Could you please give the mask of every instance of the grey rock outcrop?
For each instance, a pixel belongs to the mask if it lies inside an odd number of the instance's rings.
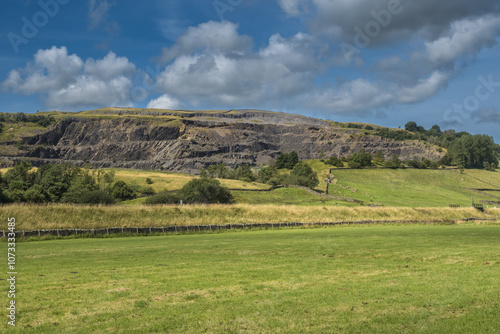
[[[144,169],[162,169],[176,172],[195,173],[202,167],[212,164],[223,163],[231,167],[247,164],[255,165],[267,163],[276,157],[281,152],[297,151],[300,159],[318,159],[335,155],[347,156],[363,148],[372,153],[382,150],[387,158],[396,153],[404,160],[424,157],[435,161],[443,155],[436,148],[422,142],[412,141],[401,142],[365,134],[362,130],[342,128],[331,122],[302,116],[271,112],[242,110],[234,111],[208,112],[198,111],[156,115],[154,110],[146,110],[142,113],[130,115],[126,110],[118,110],[110,111],[110,117],[94,116],[65,118],[44,133],[25,139],[26,147],[19,156],[9,158],[30,160],[36,165],[49,162],[71,161],[79,165],[89,162],[98,167],[110,167]],[[167,115],[173,118],[158,117]]]

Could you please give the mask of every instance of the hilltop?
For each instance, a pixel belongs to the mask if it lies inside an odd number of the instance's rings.
[[[97,167],[144,169],[158,169],[196,174],[201,167],[217,163],[223,163],[230,167],[236,167],[243,164],[258,165],[267,163],[278,156],[280,152],[296,151],[301,159],[319,159],[335,155],[348,156],[361,149],[374,153],[381,150],[387,159],[396,153],[404,160],[425,158],[436,161],[444,155],[443,150],[422,140],[395,140],[377,135],[377,131],[384,128],[376,126],[357,126],[353,128],[347,124],[278,112],[251,110],[176,110],[108,108],[79,112],[40,112],[35,115],[51,119],[50,126],[40,126],[20,121],[6,124],[0,140],[0,152],[3,166],[7,166],[18,160],[29,160],[35,165],[51,162],[69,161],[81,166],[88,162]],[[404,131],[395,129],[389,131]]]

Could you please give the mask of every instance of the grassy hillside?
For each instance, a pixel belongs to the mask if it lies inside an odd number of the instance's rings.
[[[359,170],[339,169],[334,169],[335,182],[328,187],[330,195],[352,198],[363,201],[367,205],[376,205],[410,207],[442,207],[454,204],[470,207],[472,195],[476,202],[499,200],[466,188],[485,188],[500,189],[500,171],[492,172],[481,170],[466,170],[464,174],[460,174],[458,170],[449,169],[445,170],[392,169],[363,169]],[[351,205],[350,203],[318,197],[298,189],[277,189],[271,192],[233,192],[238,203],[255,204],[332,205]],[[183,185],[193,178],[193,176],[153,171],[116,170],[116,178],[142,186],[146,186],[146,178],[151,178],[154,182],[151,186],[158,191],[165,189],[172,190],[180,189]],[[324,181],[329,173],[331,167],[318,160],[306,161],[317,172],[320,183],[316,189],[324,192],[326,184]],[[267,189],[268,185],[232,180],[220,180],[222,184],[230,188],[247,189]],[[500,196],[500,192],[490,194]]]
[[[343,201],[320,197],[301,189],[289,188],[279,188],[281,189],[276,189],[270,192],[248,192],[236,191],[232,193],[238,203],[257,205],[264,205],[268,204],[279,205],[304,205],[311,206],[324,205],[329,206],[333,205],[346,206],[356,206],[356,204]]]
[[[450,169],[444,170],[392,169],[363,169],[359,170],[339,169],[333,169],[332,173],[335,177],[334,184],[329,185],[329,195],[350,198],[363,201],[365,205],[371,205],[405,207],[446,207],[452,204],[464,206],[470,206],[473,195],[476,203],[483,201],[500,201],[500,191],[487,191],[480,193],[470,189],[500,189],[500,170],[493,172],[482,170],[466,170],[463,175],[457,170]],[[299,189],[284,188],[286,189],[276,189],[270,192],[232,191],[237,203],[257,205],[262,204],[287,205],[353,206],[352,203],[320,197]],[[138,187],[151,187],[157,192],[164,190],[178,190],[197,176],[157,171],[115,169],[115,180],[121,180]],[[219,179],[222,184],[230,189],[267,190],[269,185],[253,182]],[[323,193],[326,185],[324,181],[329,173],[330,167],[318,160],[307,161],[317,173],[320,183],[316,189]],[[145,199],[141,198],[123,203],[128,205],[142,204]],[[5,173],[8,169],[0,169],[0,173]],[[149,178],[152,184],[145,182]]]
[[[197,177],[192,175],[173,173],[158,171],[133,170],[125,169],[113,169],[115,172],[115,177],[117,180],[121,180],[133,185],[144,186],[151,186],[155,191],[170,190],[179,190],[188,182]],[[253,182],[245,182],[237,180],[230,180],[220,179],[221,184],[231,189],[268,189],[269,185]],[[153,182],[153,184],[146,184],[146,178],[150,178]]]
[[[500,326],[500,319],[498,279],[500,272],[498,245],[500,226],[467,225],[463,226],[382,226],[253,232],[118,239],[89,239],[19,243],[17,252],[22,278],[16,285],[17,326],[8,330],[13,333],[256,333],[288,332],[293,333],[479,333],[495,332]],[[7,331],[7,321],[1,321],[0,331]],[[2,254],[7,254],[6,243],[2,243]]]
[[[476,202],[483,200],[492,200],[489,197],[465,188],[485,188],[484,180],[496,186],[500,185],[500,173],[496,173],[484,171],[466,171],[463,175],[454,170],[419,170],[408,169],[404,170],[337,170],[333,171],[336,183],[329,187],[330,193],[362,200],[367,204],[386,205],[384,206],[431,207],[447,206],[451,204],[456,204],[464,206],[471,205],[471,199],[473,195]]]

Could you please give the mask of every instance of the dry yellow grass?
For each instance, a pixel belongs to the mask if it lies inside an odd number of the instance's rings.
[[[456,209],[446,208],[405,208],[385,207],[381,208],[359,207],[320,207],[253,205],[238,204],[234,205],[219,205],[159,206],[154,207],[142,206],[83,206],[62,204],[44,205],[30,205],[15,204],[0,207],[0,229],[7,229],[7,217],[16,217],[17,230],[82,228],[86,229],[112,227],[155,227],[177,225],[243,224],[301,222],[306,223],[369,220],[395,220],[442,221],[457,220],[470,217],[485,218],[500,218],[500,209],[490,209],[485,214],[471,208]]]
[[[182,174],[170,173],[158,171],[150,171],[117,169],[115,172],[115,178],[126,182],[127,183],[143,186],[150,186],[157,192],[167,189],[168,190],[178,190],[191,180],[197,177],[197,176]],[[233,180],[219,179],[222,185],[232,189],[266,189],[270,187],[267,185],[254,182],[249,183],[237,180]],[[149,185],[145,182],[148,177],[153,181],[153,184]]]

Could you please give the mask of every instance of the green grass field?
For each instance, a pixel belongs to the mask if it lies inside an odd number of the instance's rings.
[[[476,192],[466,188],[487,188],[500,189],[500,170],[496,172],[491,172],[483,170],[466,170],[464,174],[460,174],[458,170],[426,170],[404,169],[393,170],[387,169],[363,169],[359,170],[333,169],[332,173],[335,177],[335,183],[329,186],[330,195],[350,198],[362,201],[367,205],[376,205],[406,207],[445,207],[451,204],[457,204],[463,206],[470,206],[472,195],[476,202],[487,201],[495,201],[495,198]],[[335,205],[352,206],[353,204],[346,202],[318,197],[298,189],[278,189],[271,192],[233,192],[237,203],[252,204],[301,205]],[[155,191],[179,189],[194,177],[189,175],[162,172],[157,171],[124,170],[116,169],[116,178],[141,187],[147,186],[146,178],[150,178],[155,182],[151,185]],[[320,183],[316,189],[323,192],[326,185],[324,181],[329,173],[330,167],[318,160],[312,160],[307,162],[317,172]],[[223,185],[235,189],[266,189],[270,186],[254,182],[250,183],[236,180],[220,180]],[[136,200],[127,204],[141,204],[144,200]]]
[[[240,203],[256,205],[262,204],[285,205],[301,205],[312,206],[325,205],[332,206],[330,205],[349,206],[356,206],[357,204],[326,198],[319,197],[301,189],[291,188],[279,188],[269,192],[253,192],[233,191],[232,193],[237,203]]]
[[[375,204],[389,206],[424,207],[440,207],[456,204],[464,206],[471,205],[472,195],[477,203],[483,200],[492,200],[491,198],[466,188],[480,188],[493,187],[500,190],[500,173],[476,170],[467,170],[463,175],[455,170],[417,170],[413,169],[397,170],[345,170],[339,169],[332,171],[337,183],[329,186],[330,194],[348,197],[360,200],[368,204]]]
[[[467,225],[444,226],[381,226],[241,232],[137,238],[56,240],[39,242],[22,242],[17,244],[17,326],[8,332],[41,333],[305,333],[482,333],[499,331],[500,325],[500,243],[500,225]],[[6,243],[2,243],[1,262],[5,263]],[[0,324],[0,331],[7,331],[6,318]],[[7,295],[6,291],[2,295],[2,306],[7,304]]]

